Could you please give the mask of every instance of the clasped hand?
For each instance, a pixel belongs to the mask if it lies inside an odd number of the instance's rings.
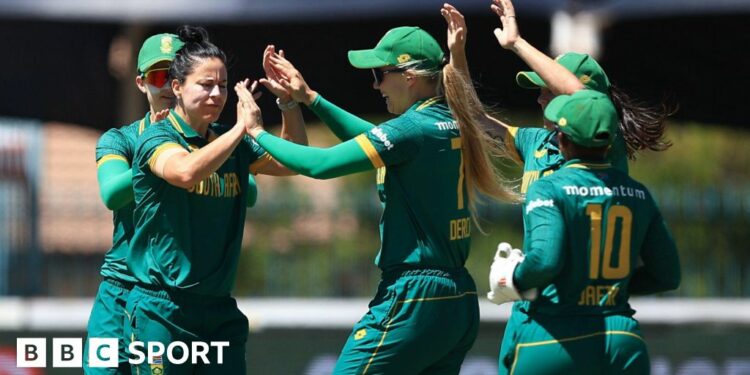
[[[238,96],[237,111],[237,125],[243,125],[247,134],[254,137],[264,130],[263,125],[262,114],[260,109],[255,100],[256,96],[259,97],[261,93],[251,94],[257,89],[258,82],[254,80],[248,90],[249,79],[244,79],[236,84],[234,89]]]

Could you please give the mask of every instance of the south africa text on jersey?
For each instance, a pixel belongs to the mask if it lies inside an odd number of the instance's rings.
[[[191,193],[205,196],[221,198],[232,198],[238,196],[241,192],[241,187],[239,178],[235,172],[225,173],[221,176],[215,172],[196,184],[187,190]]]

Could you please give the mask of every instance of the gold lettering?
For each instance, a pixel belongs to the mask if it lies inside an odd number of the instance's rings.
[[[458,240],[470,237],[471,233],[471,223],[470,218],[461,218],[461,219],[450,220],[450,241]]]
[[[222,197],[229,198],[238,196],[241,192],[241,186],[238,175],[235,173],[226,173],[222,176],[219,176],[218,173],[213,173],[187,190],[187,191],[195,194],[213,197]]]
[[[587,286],[582,292],[578,304],[580,306],[615,306],[616,302],[616,297],[619,291],[619,287],[616,285],[595,285],[593,286]]]
[[[591,306],[595,305],[596,303],[596,290],[593,286],[588,286],[586,290],[586,305]]]

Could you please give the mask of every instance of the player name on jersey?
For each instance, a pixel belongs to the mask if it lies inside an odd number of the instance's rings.
[[[615,306],[617,295],[619,291],[619,286],[615,285],[588,285],[581,293],[578,303],[579,306]]]

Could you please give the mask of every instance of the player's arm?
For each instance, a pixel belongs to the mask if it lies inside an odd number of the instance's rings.
[[[97,167],[97,177],[101,199],[109,210],[117,210],[125,206],[134,200],[134,194],[132,186],[132,170],[129,164],[123,156],[108,155],[99,160]]]
[[[519,290],[525,290],[533,288],[541,288],[549,284],[561,271],[564,265],[565,259],[564,245],[566,241],[565,232],[565,223],[561,211],[560,202],[552,193],[553,186],[545,181],[540,180],[531,186],[527,195],[527,231],[528,237],[524,239],[525,259],[516,269],[514,273],[514,280]]]
[[[248,174],[248,186],[246,194],[246,207],[252,207],[256,204],[258,196],[258,189],[256,181],[252,174]]]
[[[341,108],[330,102],[317,93],[314,93],[314,99],[307,105],[331,130],[340,140],[347,141],[373,128],[375,125]]]
[[[252,134],[260,145],[277,161],[291,170],[306,176],[319,179],[326,179],[374,169],[373,164],[355,139],[350,140],[330,148],[320,148],[298,145],[261,130]]]
[[[100,196],[106,207],[111,210],[116,210],[125,206],[134,200],[134,195],[132,187],[132,172],[130,164],[130,159],[132,156],[132,146],[118,129],[111,129],[103,134],[99,139],[96,146],[97,176]]]
[[[629,284],[629,290],[631,294],[649,294],[673,290],[679,286],[681,278],[681,273],[678,252],[674,241],[660,213],[657,212],[650,224],[641,252],[642,265],[637,267],[634,271]]]
[[[154,147],[148,160],[149,167],[152,172],[172,185],[187,189],[204,179],[217,170],[229,157],[235,148],[243,138],[245,134],[245,128],[243,124],[234,126],[229,130],[204,147],[190,153],[179,144],[173,141],[166,141]]]
[[[510,0],[493,0],[492,9],[500,19],[502,26],[493,30],[500,45],[504,48],[514,52],[533,70],[542,78],[549,89],[556,95],[573,93],[584,88],[583,84],[579,81],[575,75],[527,42],[519,33],[513,5]]]
[[[455,78],[465,80],[465,82],[461,82],[460,86],[472,91],[468,98],[476,98],[476,108],[482,111],[481,117],[478,120],[480,127],[492,138],[501,141],[505,139],[507,129],[509,125],[495,118],[484,112],[484,108],[475,92],[471,79],[468,61],[465,50],[466,40],[468,32],[464,17],[456,8],[449,4],[444,4],[441,13],[446,21],[447,27],[447,39],[448,49],[450,53],[449,65],[450,65],[463,75]]]

